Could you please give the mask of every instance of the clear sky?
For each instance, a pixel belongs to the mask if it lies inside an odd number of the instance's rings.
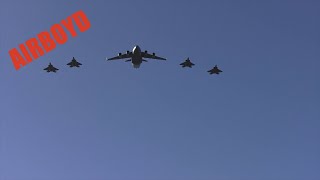
[[[320,180],[320,174],[320,58],[320,2],[315,0],[279,0],[251,1],[247,0],[187,1],[144,1],[140,0],[130,1],[79,1],[1,0],[0,5],[0,117],[1,123],[0,180],[214,180]],[[79,10],[84,10],[91,23],[91,28],[74,38],[69,37],[69,41],[17,71],[13,67],[8,51],[64,19]],[[139,69],[134,69],[130,63],[121,61],[105,61],[106,57],[111,57],[131,49],[137,44],[145,50],[167,58],[167,61],[150,61],[142,64]],[[70,69],[66,64],[74,57],[84,65],[79,69]],[[178,65],[188,57],[196,64],[192,69],[183,69]],[[43,71],[50,61],[60,70],[56,74]],[[223,72],[219,75],[209,75],[206,71],[212,68],[216,63]]]

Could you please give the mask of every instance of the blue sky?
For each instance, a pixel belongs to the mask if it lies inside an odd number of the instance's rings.
[[[319,70],[320,44],[319,1],[299,1],[295,0],[265,1],[152,1],[42,1],[2,0],[0,4],[0,75],[1,79],[0,128],[0,180],[89,180],[210,180],[214,179],[225,180],[316,180],[320,179],[320,121],[320,87]],[[64,19],[78,10],[84,10],[91,23],[91,28],[74,38],[69,38],[68,42],[17,71],[13,68],[8,51]],[[167,61],[150,61],[142,64],[139,69],[134,69],[131,64],[121,61],[108,62],[104,59],[133,48],[137,43],[144,50],[166,57]],[[188,57],[196,64],[193,69],[182,69],[178,64]],[[79,69],[71,69],[65,65],[74,57],[84,65]],[[210,75],[206,72],[216,64],[224,71],[220,76]],[[46,73],[43,69],[51,62],[60,69],[57,74]]]

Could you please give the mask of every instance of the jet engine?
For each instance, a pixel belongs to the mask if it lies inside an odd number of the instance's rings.
[[[118,56],[121,56],[122,54],[123,53],[118,53]]]

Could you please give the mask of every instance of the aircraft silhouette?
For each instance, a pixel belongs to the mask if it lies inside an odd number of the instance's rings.
[[[125,53],[124,54],[120,53],[115,57],[107,59],[108,60],[112,60],[127,59],[129,59],[124,62],[128,62],[131,61],[134,68],[139,68],[142,62],[146,62],[148,61],[142,58],[146,58],[160,60],[166,60],[165,58],[159,57],[154,54],[156,53],[149,54],[148,51],[141,51],[140,47],[137,45],[133,48],[132,52],[128,51]]]
[[[49,63],[48,67],[44,69],[45,71],[50,72],[55,72],[56,74],[56,71],[60,70],[56,68],[50,63]]]
[[[185,59],[185,62],[184,62],[180,64],[183,68],[186,67],[192,68],[192,66],[196,65],[194,64],[190,61],[189,56],[186,61]]]
[[[67,64],[68,65],[72,68],[73,67],[80,67],[82,64],[77,61],[75,61],[77,60],[73,57],[72,61]]]
[[[220,72],[224,72],[219,69],[218,68],[216,64],[213,68],[214,69],[212,69],[206,72],[209,72],[211,74],[219,74]]]

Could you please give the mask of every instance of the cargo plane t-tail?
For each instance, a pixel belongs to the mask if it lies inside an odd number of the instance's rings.
[[[124,61],[127,62],[131,62],[134,68],[139,68],[142,62],[146,62],[148,61],[142,58],[144,58],[160,60],[166,60],[166,58],[159,57],[154,54],[156,53],[149,54],[148,51],[141,51],[140,47],[137,45],[133,48],[132,52],[128,51],[125,53],[119,53],[118,56],[111,58],[107,59],[107,60],[111,60],[128,59]]]

